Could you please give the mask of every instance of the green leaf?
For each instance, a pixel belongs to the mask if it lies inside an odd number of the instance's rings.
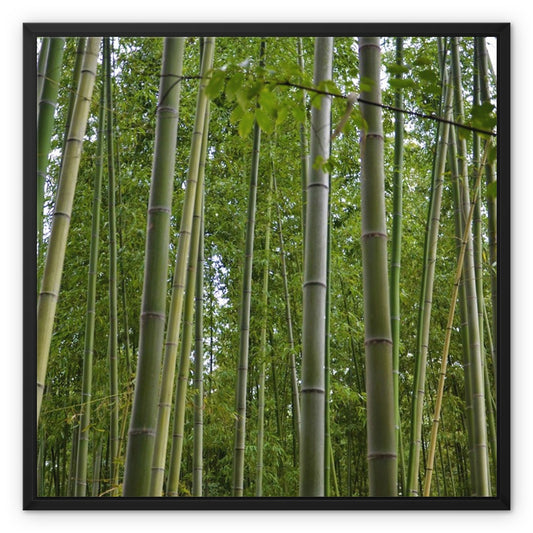
[[[259,94],[258,100],[261,107],[265,109],[266,112],[273,113],[276,109],[278,107],[278,103],[273,93],[272,93],[268,88],[264,87]]]
[[[497,157],[497,147],[496,143],[491,143],[487,156],[487,163],[492,164],[496,161]]]
[[[315,93],[311,98],[311,106],[316,108],[319,109],[320,109],[323,95],[318,93]]]
[[[236,92],[236,98],[238,103],[243,110],[247,110],[249,108],[250,104],[250,99],[248,98],[247,91],[246,91],[241,88],[241,89]]]
[[[477,128],[489,131],[491,131],[496,127],[497,123],[497,118],[494,112],[494,106],[489,102],[485,102],[480,105],[474,105],[471,110],[472,120],[472,125]]]
[[[434,81],[438,79],[434,71],[430,69],[422,69],[418,74],[419,78],[424,81],[433,83]]]
[[[264,85],[263,81],[259,80],[255,81],[254,81],[247,91],[247,96],[250,100],[258,95],[262,89]]]
[[[276,110],[275,115],[275,121],[276,125],[283,123],[286,119],[289,113],[289,109],[288,106],[281,106]]]
[[[420,55],[413,61],[413,64],[417,66],[428,66],[433,64],[433,60],[430,56]]]
[[[374,80],[370,78],[364,77],[362,77],[359,83],[359,91],[360,93],[365,92],[371,92],[374,86]]]
[[[304,123],[306,119],[306,113],[305,108],[301,105],[295,105],[290,108],[294,117],[298,123]]]
[[[487,195],[488,197],[493,199],[497,198],[497,181],[493,181],[487,185]]]
[[[211,99],[215,98],[223,91],[226,73],[221,70],[215,70],[212,74],[211,78],[206,88],[206,95]]]
[[[391,63],[386,65],[386,68],[388,72],[392,75],[396,75],[408,73],[410,71],[409,67],[408,67],[404,65],[399,65],[395,63]]]
[[[260,128],[266,133],[271,133],[274,128],[274,124],[270,114],[266,112],[263,108],[257,108],[255,113],[255,117],[257,121]]]
[[[230,123],[232,124],[236,124],[242,117],[244,113],[243,109],[239,106],[236,106],[233,110],[230,116]]]
[[[238,71],[232,76],[228,80],[226,84],[226,95],[230,101],[236,99],[237,93],[241,90],[244,83],[244,76],[242,72]]]
[[[316,87],[318,90],[333,94],[340,95],[341,93],[334,81],[330,80],[323,80]]]
[[[239,123],[239,129],[238,127],[239,134],[242,138],[246,138],[250,133],[252,129],[254,122],[254,112],[245,112],[242,117]]]
[[[321,169],[326,161],[325,160],[322,155],[318,155],[315,159],[313,163],[312,167],[314,170],[318,170]]]
[[[391,88],[396,89],[408,88],[412,88],[416,87],[416,83],[411,79],[402,79],[392,78],[390,79],[389,80],[389,84]]]

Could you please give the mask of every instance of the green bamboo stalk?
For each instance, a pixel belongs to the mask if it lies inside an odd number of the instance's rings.
[[[41,46],[39,52],[37,70],[37,117],[39,112],[39,102],[40,102],[43,84],[46,77],[46,71],[48,55],[50,44],[51,37],[45,37],[42,39]]]
[[[265,253],[263,271],[263,282],[261,302],[262,312],[263,313],[261,325],[259,354],[260,360],[260,367],[258,401],[258,424],[257,447],[256,478],[256,497],[262,497],[263,465],[264,431],[265,391],[265,375],[267,351],[268,300],[269,275],[270,259],[270,239],[271,207],[273,183],[274,178],[273,173],[271,173],[269,186],[267,194],[266,206],[265,247]]]
[[[110,37],[105,37],[104,42],[104,59],[106,67],[106,74],[105,78],[107,102],[106,106],[107,118],[107,150],[108,172],[108,218],[109,240],[109,326],[108,351],[110,390],[110,417],[111,483],[115,490],[111,495],[116,495],[116,489],[118,485],[119,473],[119,464],[118,460],[120,452],[118,380],[118,313],[117,262],[115,193],[116,185],[114,161],[114,129],[111,66],[111,48]]]
[[[399,453],[401,470],[400,477],[402,491],[405,495],[405,470],[402,449],[399,389],[400,359],[399,355],[400,333],[400,281],[402,226],[402,186],[404,118],[402,112],[395,112],[395,134],[393,178],[393,217],[391,263],[391,284],[390,288],[391,328],[393,347],[393,378],[395,413],[396,444]],[[396,64],[401,66],[403,61],[403,39],[399,36],[396,40]],[[403,109],[403,96],[401,88],[395,91],[395,108]],[[401,79],[403,74],[399,73],[396,79]]]
[[[189,181],[193,178],[197,183],[193,208],[192,230],[190,234],[190,250],[186,275],[186,283],[183,327],[181,339],[179,370],[176,387],[174,425],[173,430],[169,472],[166,490],[168,496],[178,496],[178,492],[181,468],[181,462],[184,436],[186,397],[189,379],[190,355],[192,341],[196,272],[200,239],[204,184],[204,174],[205,166],[200,162],[205,161],[207,153],[209,118],[209,102],[207,101],[205,108],[199,111],[204,113],[204,125],[196,124],[202,134],[198,139],[201,143],[200,150],[200,160],[195,160],[196,170],[190,166]],[[206,42],[204,50],[208,61],[212,62],[213,52],[213,47]],[[153,486],[153,495],[157,495],[154,491],[160,487]],[[211,70],[207,64],[203,72]],[[157,479],[155,469],[152,480]]]
[[[466,303],[466,292],[463,275],[460,280],[459,293],[460,329],[461,340],[463,356],[463,363],[465,370],[465,427],[469,443],[470,462],[473,461],[472,455],[473,445],[473,410],[471,401],[472,397],[471,390],[472,390],[470,374],[469,370],[470,366],[470,349]],[[455,238],[456,242],[456,256],[458,261],[461,249],[462,239],[464,231],[466,214],[463,213],[462,195],[462,191],[459,183],[460,179],[456,143],[456,133],[453,127],[450,131],[450,140],[448,148],[448,164],[450,168],[452,181],[454,209]],[[476,474],[472,471],[472,477]]]
[[[331,305],[330,297],[331,269],[331,212],[330,203],[331,179],[329,179],[328,190],[328,208],[327,231],[327,255],[326,278],[326,305],[325,328],[325,336],[324,340],[325,346],[324,384],[325,394],[324,417],[325,421],[324,434],[324,497],[329,497],[331,490],[331,471],[334,467],[333,460],[333,454],[331,442],[330,400],[330,375],[331,371],[330,366],[331,362],[330,347],[330,327]]]
[[[305,120],[300,126],[299,130],[300,136],[301,172],[302,213],[302,233],[304,240],[302,245],[303,251],[303,257],[305,254],[306,214],[306,205],[307,201],[306,196],[307,187],[309,172],[309,154],[306,130],[307,130],[307,124]],[[301,71],[303,74],[305,68],[304,59],[302,38],[300,36],[297,41],[297,45],[298,63]],[[302,90],[302,104],[305,110],[306,104],[306,92]]]
[[[475,473],[473,492],[473,496],[488,496],[488,467],[487,444],[487,430],[484,391],[484,379],[482,366],[481,347],[479,325],[472,234],[468,238],[465,260],[464,276],[470,353],[470,367],[466,369],[470,371],[473,414],[473,458],[472,469]],[[461,72],[459,57],[459,39],[455,37],[452,41],[452,67],[454,74],[454,99],[457,121],[462,123],[464,116],[462,95]],[[458,136],[457,149],[460,179],[460,185],[462,190],[463,212],[467,212],[470,200],[468,176],[466,139]]]
[[[443,182],[449,134],[449,124],[443,122],[438,130],[438,142],[433,171],[433,177],[432,192],[428,212],[426,240],[424,251],[424,269],[422,278],[417,339],[417,356],[413,388],[412,417],[407,483],[407,495],[412,496],[418,495],[418,477],[425,389],[425,384],[433,294],[433,288],[437,255],[437,250]],[[452,119],[452,101],[453,93],[444,74],[443,83],[445,87],[444,110],[445,118]]]
[[[100,438],[95,448],[93,462],[93,473],[92,480],[91,493],[92,497],[97,497],[99,494],[100,484],[100,480],[101,464],[103,443]]]
[[[238,497],[243,496],[244,460],[246,421],[246,401],[248,370],[249,338],[252,274],[254,238],[257,186],[261,137],[261,129],[255,120],[253,132],[253,147],[248,199],[245,247],[245,257],[243,275],[240,312],[240,332],[239,355],[235,400],[236,412],[233,463],[232,495]],[[262,39],[260,51],[260,62],[263,63],[266,41]]]
[[[86,496],[87,488],[87,472],[89,432],[91,417],[92,373],[93,363],[95,321],[96,283],[98,264],[98,257],[100,233],[100,208],[103,166],[103,158],[104,144],[103,140],[106,116],[105,109],[105,97],[106,85],[102,84],[100,96],[100,103],[98,133],[95,164],[96,168],[93,187],[92,222],[88,274],[87,303],[85,330],[80,413],[80,429],[78,441],[76,480],[75,496],[80,497]]]
[[[74,108],[78,94],[78,89],[83,63],[84,54],[87,46],[88,37],[79,37],[77,43],[75,65],[73,71],[69,89],[70,93],[64,132],[61,166],[62,169],[63,164],[64,154]]]
[[[333,476],[334,493],[335,497],[340,497],[340,493],[338,480],[335,467],[335,463],[334,459],[333,448],[331,443],[331,439],[328,440],[329,458],[331,466],[332,478]]]
[[[203,370],[203,292],[204,270],[204,201],[202,198],[202,210],[201,214],[198,256],[196,275],[195,320],[195,350],[194,387],[195,391],[194,402],[194,423],[193,446],[193,472],[192,495],[196,497],[202,496],[203,458],[203,421],[204,399]],[[201,161],[205,166],[205,157]]]
[[[67,483],[65,483],[63,479],[61,486],[62,488],[66,488],[66,495],[61,491],[62,495],[65,495],[70,497],[75,495],[76,479],[77,451],[77,445],[79,436],[80,426],[76,425],[72,430],[71,445],[71,452],[69,464],[69,471]],[[66,467],[66,447],[64,447],[65,459],[64,463]],[[64,468],[62,474],[65,475],[65,470]]]
[[[44,196],[49,154],[51,147],[51,140],[54,124],[54,116],[56,107],[60,76],[65,44],[65,38],[50,38],[48,51],[43,43],[46,58],[44,78],[42,82],[41,91],[38,95],[37,136],[37,231],[39,251],[42,247],[43,229],[43,214]]]
[[[76,103],[65,149],[60,181],[58,189],[51,233],[49,241],[46,260],[37,307],[37,420],[38,422],[41,407],[57,300],[59,292],[64,261],[66,244],[81,154],[81,150],[86,128],[96,73],[96,66],[101,38],[89,38],[87,45]]]
[[[207,39],[202,59],[201,74],[202,78],[198,89],[195,121],[189,161],[189,169],[184,197],[172,291],[165,342],[163,368],[157,418],[155,445],[152,462],[152,476],[150,492],[152,496],[161,496],[163,489],[172,395],[175,373],[179,333],[190,252],[193,241],[191,237],[200,170],[200,165],[205,119],[208,102],[205,89],[208,82],[207,73],[211,70],[214,52],[214,39]],[[187,355],[187,369],[180,368],[180,378],[178,378],[178,390],[183,379],[187,385],[189,360]],[[176,404],[175,409],[179,411],[183,407]],[[180,401],[185,401],[185,391]],[[171,490],[167,485],[167,493]]]
[[[45,469],[46,453],[46,435],[43,430],[38,439],[38,446],[37,469],[36,476],[37,496],[41,497],[45,495],[45,477],[46,473]]]
[[[437,437],[443,397],[450,343],[456,304],[459,292],[461,278],[463,274],[463,268],[467,251],[470,232],[470,228],[476,202],[478,198],[482,172],[479,170],[475,186],[471,205],[464,226],[464,232],[462,236],[460,249],[455,273],[450,307],[447,324],[442,358],[434,410],[432,421],[433,421],[429,444],[423,495],[426,497],[430,495],[431,484]],[[485,149],[484,159],[486,156],[486,151]]]
[[[483,273],[483,250],[482,235],[481,202],[476,202],[473,220],[473,252],[475,281],[477,300],[480,346],[481,363],[482,367],[484,383],[484,389],[486,401],[486,413],[489,433],[488,437],[492,437],[494,430],[494,421],[490,398],[490,383],[487,369],[486,356],[484,341],[484,311],[485,307]],[[481,52],[479,48],[484,45],[483,40],[476,38],[474,42],[474,49],[475,65],[473,78],[473,102],[476,106],[480,105],[480,98],[481,94],[480,83],[480,70]],[[475,170],[479,164],[479,156],[481,140],[479,135],[474,132],[473,137],[472,153],[474,173],[473,179],[475,179]],[[491,461],[487,465],[488,492],[491,493],[490,480],[490,471]],[[487,445],[487,453],[493,453],[493,447]]]
[[[492,316],[492,324],[491,324],[493,343],[491,353],[495,383],[497,378],[497,326],[498,322],[497,305],[497,293],[498,289],[497,276],[497,197],[488,195],[487,200],[488,233],[491,288]],[[478,44],[478,64],[480,84],[480,95],[481,103],[489,103],[490,99],[488,65],[489,59],[487,51],[485,38],[481,37],[475,37]],[[487,187],[496,183],[495,163],[487,162],[485,169],[486,183]]]
[[[296,363],[295,344],[294,339],[292,317],[290,296],[288,283],[288,279],[282,220],[280,204],[283,199],[279,198],[276,203],[278,230],[280,246],[280,252],[281,272],[284,290],[285,308],[288,336],[292,391],[292,404],[294,435],[294,447],[295,462],[299,440],[300,442],[301,421],[299,391]],[[277,186],[274,168],[273,170],[273,189],[277,197]]]
[[[361,133],[361,193],[363,282],[366,366],[368,459],[370,496],[397,496],[397,461],[392,366],[392,347],[387,265],[387,236],[384,199],[383,131],[380,107],[361,103],[361,113],[368,127]],[[372,80],[372,87],[361,94],[362,99],[381,103],[380,78],[380,45],[378,37],[364,37],[359,40],[360,75],[362,80]]]
[[[329,176],[320,162],[329,159],[331,96],[322,96],[319,108],[313,106],[311,118],[311,158],[312,166],[307,187],[306,224],[303,295],[302,361],[300,459],[300,496],[324,496],[324,463],[325,385],[324,381],[325,349],[325,325],[327,278],[327,245]],[[316,37],[315,42],[314,69],[314,85],[332,78],[333,37]]]
[[[124,496],[148,496],[150,492],[151,465],[154,447],[162,347],[164,331],[168,267],[169,231],[175,159],[176,139],[178,119],[179,87],[175,80],[179,74],[181,38],[165,38],[164,43],[160,87],[160,99],[157,109],[156,134],[148,214],[143,292],[141,314],[138,363],[132,413],[128,435],[123,492]]]

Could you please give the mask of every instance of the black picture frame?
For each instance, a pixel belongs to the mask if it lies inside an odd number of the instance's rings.
[[[511,266],[510,262],[511,164],[510,84],[511,76],[511,24],[503,23],[295,23],[277,24],[255,23],[23,23],[23,153],[24,212],[23,235],[24,286],[23,291],[24,333],[23,346],[23,509],[28,510],[484,510],[509,510],[511,506],[510,452],[511,416],[510,394],[511,346]],[[498,360],[497,385],[498,389],[497,406],[498,465],[496,496],[485,498],[296,498],[235,498],[231,497],[207,498],[46,498],[37,496],[36,487],[37,436],[36,425],[36,343],[37,263],[34,243],[36,234],[36,193],[34,182],[36,171],[36,93],[34,89],[37,76],[37,37],[130,36],[144,36],[352,36],[491,36],[497,38],[498,150],[498,332],[498,352],[505,355]]]

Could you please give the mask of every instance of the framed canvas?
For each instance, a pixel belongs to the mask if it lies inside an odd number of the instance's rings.
[[[508,510],[510,506],[510,31],[509,23],[419,24],[73,24],[27,23],[23,27],[24,100],[24,509],[282,510]]]

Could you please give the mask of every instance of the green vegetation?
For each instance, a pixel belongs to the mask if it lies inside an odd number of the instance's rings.
[[[275,497],[492,496],[496,491],[497,263],[496,86],[484,38],[412,37],[216,37],[173,37],[67,38],[38,39],[38,269],[39,280],[37,348],[38,432],[37,482],[39,496]]]

